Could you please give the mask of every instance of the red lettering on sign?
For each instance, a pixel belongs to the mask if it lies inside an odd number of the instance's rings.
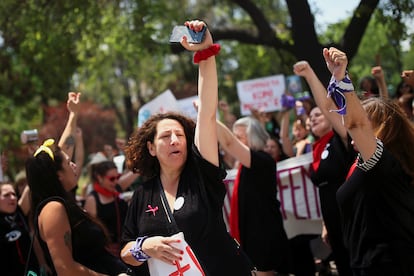
[[[317,193],[317,188],[312,184],[312,191],[308,191],[308,188],[306,179],[309,178],[309,171],[303,166],[298,166],[283,170],[277,171],[277,179],[282,216],[285,220],[287,218],[284,204],[286,200],[284,190],[290,190],[290,195],[293,209],[293,213],[296,219],[312,219],[311,208],[311,203],[309,197],[310,192],[316,195]],[[298,202],[299,198],[302,199],[305,207],[305,215],[300,215],[298,209]],[[322,216],[321,215],[319,202],[315,200],[315,204],[314,208],[318,217]],[[288,174],[284,179],[288,179],[287,183],[281,184],[281,173]],[[296,180],[293,179],[293,175],[298,173],[298,169],[300,172],[300,180],[296,179]]]
[[[280,173],[277,173],[276,175],[277,179],[278,191],[280,200],[281,212],[283,219],[285,220],[287,219],[286,210],[285,212],[284,194],[284,190],[288,190],[289,189],[289,185],[283,185],[281,182],[280,177]]]
[[[265,88],[269,87],[271,84],[267,81],[256,81],[252,83],[249,83],[243,84],[243,88],[246,90],[262,89]]]
[[[181,267],[180,263],[177,261],[174,262],[177,268],[177,271],[176,271],[168,275],[171,276],[184,276],[184,272],[187,271],[191,268],[190,264],[184,265],[186,266]]]
[[[268,98],[272,98],[273,94],[272,90],[264,90],[260,91],[254,92],[252,94],[252,98],[255,100],[265,99]]]

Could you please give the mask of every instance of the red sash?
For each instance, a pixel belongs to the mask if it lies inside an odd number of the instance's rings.
[[[313,158],[312,167],[315,172],[318,170],[320,163],[321,159],[321,155],[329,141],[330,141],[334,134],[334,132],[332,131],[330,131],[319,139],[320,140],[315,141],[313,145]]]
[[[358,161],[358,158],[356,158],[355,161],[351,166],[349,170],[347,175],[346,179],[347,181],[350,176],[351,176],[355,169]]]
[[[231,236],[237,240],[240,243],[239,219],[239,215],[238,194],[238,190],[242,165],[240,164],[238,168],[237,174],[234,183],[233,189],[230,206],[229,224],[230,228],[230,232]]]

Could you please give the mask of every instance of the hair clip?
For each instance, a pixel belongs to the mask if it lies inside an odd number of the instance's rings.
[[[54,161],[54,156],[53,152],[50,147],[51,146],[54,144],[54,139],[48,139],[43,142],[43,143],[36,151],[33,156],[36,157],[39,153],[43,151],[48,154],[53,161]]]

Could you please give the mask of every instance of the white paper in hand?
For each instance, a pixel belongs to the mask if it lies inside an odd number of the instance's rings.
[[[179,232],[171,237],[182,241],[171,245],[183,251],[184,253],[181,261],[177,261],[175,265],[169,264],[158,259],[154,258],[148,259],[148,263],[149,271],[151,276],[181,275],[188,276],[203,276],[205,275],[194,253],[189,246],[185,240],[183,232]]]

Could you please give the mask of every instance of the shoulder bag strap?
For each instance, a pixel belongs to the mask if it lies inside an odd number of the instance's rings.
[[[168,222],[179,232],[179,229],[174,217],[169,206],[168,201],[165,194],[164,190],[161,183],[160,179],[158,177],[158,181],[160,192],[160,196],[163,207],[167,215]]]

